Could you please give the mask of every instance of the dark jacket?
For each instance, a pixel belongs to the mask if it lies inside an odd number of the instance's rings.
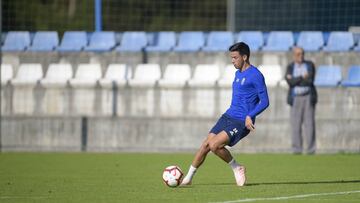
[[[293,71],[294,67],[294,62],[290,63],[287,67],[286,71],[285,78],[289,86],[289,89],[287,99],[287,103],[291,106],[292,106],[294,97],[292,93],[295,86],[306,86],[310,87],[310,91],[311,101],[312,105],[316,105],[317,101],[317,93],[316,89],[314,85],[315,72],[316,72],[313,62],[304,60],[306,61],[303,62],[307,65],[308,71],[308,77],[305,79],[300,76],[301,77],[291,77],[293,78],[289,79],[286,77],[288,74],[292,76]]]

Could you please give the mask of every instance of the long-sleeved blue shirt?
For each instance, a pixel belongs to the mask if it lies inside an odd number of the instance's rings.
[[[249,68],[242,72],[239,70],[236,71],[234,80],[232,86],[232,99],[230,108],[226,112],[226,114],[233,118],[237,120],[245,121],[246,116],[249,115],[252,119],[254,123],[256,116],[266,109],[269,105],[269,100],[266,86],[264,78],[261,72],[255,67],[251,65]]]

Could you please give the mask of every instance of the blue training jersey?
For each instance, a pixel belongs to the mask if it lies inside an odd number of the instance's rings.
[[[269,100],[266,86],[264,78],[261,72],[255,67],[251,65],[249,68],[242,72],[239,70],[236,71],[234,80],[232,86],[232,99],[230,108],[226,112],[226,114],[233,118],[237,120],[245,121],[246,116],[249,115],[255,123],[255,117],[258,115],[269,106]]]

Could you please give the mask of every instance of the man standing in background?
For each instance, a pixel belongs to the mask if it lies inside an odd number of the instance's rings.
[[[315,122],[315,106],[317,102],[317,93],[314,85],[315,71],[314,63],[310,61],[304,60],[304,50],[299,47],[293,47],[293,57],[294,61],[287,66],[285,78],[289,86],[289,89],[287,101],[291,108],[291,112],[292,144],[292,150],[294,154],[301,154],[303,149],[303,142],[302,131],[307,142],[306,154],[314,154],[316,149]]]

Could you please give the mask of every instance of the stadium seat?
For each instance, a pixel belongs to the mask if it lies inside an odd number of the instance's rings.
[[[298,42],[300,34],[300,32],[293,32],[293,36],[295,44],[297,42]]]
[[[282,80],[283,76],[280,65],[260,65],[258,68],[263,75],[265,79],[265,82],[268,87],[273,87],[277,86],[280,82]]]
[[[327,43],[330,35],[330,32],[325,31],[321,33],[323,33],[324,44],[325,43]]]
[[[98,112],[95,110],[99,104],[96,102],[100,100],[98,93],[96,86],[97,86],[98,82],[102,75],[101,66],[100,64],[79,64],[75,74],[75,78],[68,80],[71,87],[73,98],[70,105],[71,105],[73,109],[71,113],[73,115],[94,115]]]
[[[216,109],[216,92],[214,87],[216,87],[216,83],[220,76],[219,69],[218,65],[212,64],[198,64],[195,68],[193,77],[188,81],[188,86],[189,84],[191,94],[189,96],[189,100],[188,109],[189,115],[204,117],[210,117],[214,116]]]
[[[11,82],[13,85],[17,86],[21,85],[25,86],[31,86],[36,85],[36,84],[43,76],[42,64],[21,64],[19,68],[17,73],[16,78],[12,79]]]
[[[147,45],[145,46],[154,46],[156,42],[157,39],[154,39],[158,37],[158,33],[160,32],[146,32]]]
[[[352,33],[348,32],[345,32],[337,31],[335,32],[331,32],[326,46],[322,49],[325,51],[330,52],[345,51],[349,51],[354,45],[354,41]]]
[[[79,64],[74,78],[69,81],[71,86],[76,87],[94,87],[99,79],[101,78],[101,68],[100,64]]]
[[[228,64],[225,68],[225,69],[221,77],[218,81],[218,83],[217,83],[220,88],[219,94],[220,94],[219,104],[220,112],[224,112],[228,109],[231,102],[232,94],[232,84],[234,80],[237,69],[235,68],[233,64]]]
[[[214,32],[210,32],[208,36],[207,45],[201,49],[206,52],[223,51],[227,51],[230,46],[234,43],[234,40],[232,32],[222,31],[212,31]]]
[[[23,51],[28,48],[31,42],[30,41],[30,36],[29,32],[25,31],[11,31],[7,33],[6,38],[1,50],[4,51]]]
[[[39,111],[40,106],[39,97],[35,94],[39,92],[35,88],[39,81],[43,76],[42,64],[21,64],[19,67],[15,78],[10,81],[13,86],[13,92],[12,99],[13,113],[22,115],[26,114],[31,115]]]
[[[237,70],[234,66],[233,64],[230,64],[225,67],[225,70],[222,76],[219,80],[218,83],[219,87],[231,87],[235,77],[235,73]]]
[[[162,87],[170,88],[171,87],[184,87],[187,81],[190,79],[191,75],[191,69],[189,65],[187,64],[170,64],[166,67],[163,78],[160,80],[159,81],[159,86]]]
[[[191,32],[187,31],[185,32],[181,32],[179,37],[179,41],[178,44],[174,49],[175,52],[195,52],[200,50],[203,45],[204,47],[205,41],[204,33],[202,32]]]
[[[294,42],[293,33],[289,31],[273,31],[269,34],[266,45],[263,48],[264,51],[289,51],[290,49],[294,44]]]
[[[184,102],[185,96],[187,91],[183,89],[185,87],[186,83],[191,77],[191,67],[187,64],[170,64],[166,67],[163,78],[158,82],[160,89],[160,111],[161,115],[166,117],[179,116],[183,116],[185,106]]]
[[[346,79],[342,81],[342,86],[349,87],[359,87],[360,85],[360,66],[351,66],[349,69],[348,74]]]
[[[172,49],[176,44],[176,36],[175,32],[160,32],[155,34],[154,44],[155,45],[146,47],[146,51],[153,52],[164,52],[171,51]]]
[[[105,73],[104,78],[100,79],[99,83],[101,87],[101,97],[98,99],[101,99],[101,104],[100,104],[102,115],[112,115],[116,114],[120,116],[124,116],[129,108],[129,106],[125,104],[128,100],[128,96],[131,92],[129,88],[124,88],[127,84],[132,75],[131,67],[125,64],[109,64]],[[116,109],[113,108],[116,106]]]
[[[354,51],[360,52],[360,44],[358,44],[355,48],[354,46]]]
[[[360,34],[356,35],[358,36],[357,39],[357,44],[354,48],[354,51],[360,52]]]
[[[65,32],[60,45],[57,49],[59,51],[64,52],[68,52],[80,51],[86,46],[88,42],[86,32],[80,31],[69,31]]]
[[[341,81],[342,76],[341,75],[341,68],[338,66],[323,65],[319,66],[316,74],[314,83],[316,86],[323,87],[336,87]]]
[[[104,87],[112,87],[112,83],[114,82],[119,86],[125,86],[127,82],[131,77],[132,75],[131,68],[130,68],[125,64],[110,64],[107,69],[105,74],[104,78],[100,79],[99,81],[101,86]]]
[[[33,51],[52,51],[58,46],[59,42],[59,40],[57,32],[53,31],[44,32],[40,31],[35,33],[32,45],[28,50]]]
[[[4,43],[6,38],[7,32],[2,32],[0,36],[1,37],[0,41],[1,40],[0,42],[1,44],[0,43],[1,47]]]
[[[84,48],[85,51],[89,51],[100,52],[109,51],[113,48],[115,47],[116,43],[115,36],[115,32],[105,31],[103,32],[95,32],[91,35],[90,40],[90,42],[88,46]]]
[[[297,41],[297,46],[301,47],[305,50],[303,51],[319,51],[324,44],[324,41],[322,32],[318,31],[302,31],[304,32],[300,32],[299,37]]]
[[[237,42],[244,42],[249,45],[251,52],[255,52],[260,50],[264,43],[264,38],[262,32],[258,31],[243,31],[238,34]]]
[[[116,51],[123,52],[138,52],[140,51],[147,45],[148,41],[147,36],[145,32],[124,32],[123,35],[121,42],[121,43],[116,49]]]
[[[71,79],[73,76],[73,70],[71,64],[50,64],[47,71],[45,78],[44,78],[39,82],[46,87],[65,87],[69,79]]]
[[[7,84],[9,80],[10,81],[12,79],[14,74],[12,65],[8,64],[1,64],[1,84],[2,86]]]
[[[218,80],[220,75],[218,66],[214,64],[198,64],[195,68],[194,76],[188,82],[189,86],[192,87],[211,87],[215,86],[216,81]]]
[[[129,85],[135,87],[151,87],[155,86],[156,82],[160,79],[161,75],[161,72],[159,64],[139,64],[136,68],[134,75],[134,78],[129,80]]]
[[[69,107],[69,99],[72,94],[68,94],[70,89],[67,88],[68,81],[73,77],[73,70],[71,64],[65,64],[61,63],[57,64],[53,63],[55,64],[50,64],[47,70],[45,78],[40,81],[40,83],[45,89],[43,97],[42,108],[44,110],[44,114],[49,115],[63,115],[71,111]]]

